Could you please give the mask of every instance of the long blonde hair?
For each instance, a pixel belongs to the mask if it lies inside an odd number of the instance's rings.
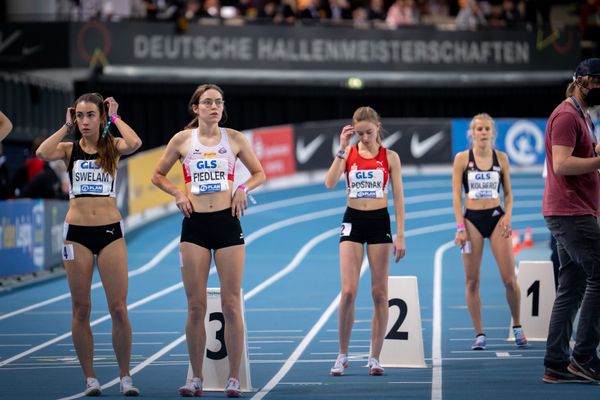
[[[359,122],[363,121],[367,121],[372,123],[378,126],[377,144],[381,145],[383,139],[381,131],[381,123],[379,114],[372,108],[368,106],[358,107],[354,113],[352,120],[352,126]]]

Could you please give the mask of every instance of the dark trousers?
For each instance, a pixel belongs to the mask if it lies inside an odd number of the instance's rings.
[[[544,361],[545,366],[553,368],[560,368],[568,365],[570,349],[569,343],[572,333],[573,321],[579,307],[580,313],[573,352],[573,356],[584,361],[592,355],[596,356],[596,349],[600,341],[600,230],[597,217],[590,215],[584,216],[561,216],[545,217],[546,225],[556,240],[560,266],[558,281],[558,287],[550,321]]]

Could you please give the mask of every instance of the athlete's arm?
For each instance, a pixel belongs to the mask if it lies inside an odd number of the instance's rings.
[[[188,219],[193,211],[191,203],[187,195],[169,180],[166,176],[173,166],[182,155],[181,149],[183,146],[190,131],[182,131],[175,135],[169,142],[164,152],[155,169],[151,182],[156,186],[165,192],[175,197],[176,204],[179,209]]]
[[[462,178],[465,168],[466,160],[464,158],[468,156],[468,152],[464,151],[458,153],[455,157],[453,165],[452,185],[453,195],[453,207],[457,226],[463,225],[464,227],[465,222],[463,214],[462,193]],[[463,247],[467,239],[466,231],[464,230],[461,232],[457,231],[455,238],[455,243],[459,246]]]
[[[502,233],[505,238],[511,237],[511,226],[513,203],[513,197],[511,187],[509,166],[510,162],[506,153],[498,151],[498,158],[503,175],[504,209],[505,213],[500,221],[501,226],[503,229]]]
[[[396,237],[394,240],[394,254],[395,262],[397,262],[406,255],[405,228],[405,219],[404,198],[401,171],[401,162],[397,153],[387,149],[387,155],[391,182],[392,186],[394,206],[394,211],[396,223]]]
[[[335,188],[342,174],[345,170],[346,166],[346,162],[349,152],[349,147],[350,139],[354,133],[354,129],[352,125],[344,126],[340,135],[340,151],[344,149],[344,156],[345,157],[341,158],[336,155],[326,175],[325,182],[326,188],[330,189]]]
[[[69,132],[68,126],[74,126],[75,122],[73,120],[72,115],[74,112],[74,108],[68,108],[66,115],[66,123],[58,129],[55,133],[48,137],[45,141],[41,143],[36,152],[37,157],[46,161],[63,160],[67,164],[67,158],[70,154],[69,152],[72,148],[72,143],[62,143],[62,140],[66,137]]]
[[[142,141],[134,130],[126,123],[122,119],[118,118],[113,122],[117,127],[121,134],[122,138],[117,138],[116,143],[117,149],[121,155],[128,155],[133,153],[137,150],[142,146]]]
[[[229,135],[235,142],[238,148],[237,156],[251,174],[250,178],[242,184],[249,191],[256,188],[266,180],[266,175],[259,160],[247,139],[241,132],[230,129],[228,129]],[[247,207],[247,195],[245,191],[234,188],[234,192],[232,200],[232,216],[243,215],[244,211]]]

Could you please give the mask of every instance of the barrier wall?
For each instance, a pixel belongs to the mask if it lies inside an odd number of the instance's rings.
[[[0,206],[0,278],[15,275],[28,274],[61,265],[62,226],[68,203],[59,201],[35,200],[4,201]],[[339,147],[339,134],[347,119],[252,129],[244,132],[262,164],[269,179],[289,177],[296,173],[327,169]],[[382,125],[385,129],[384,145],[397,152],[404,166],[447,165],[449,170],[455,153],[468,147],[467,137],[468,119],[387,119],[383,118]],[[173,198],[155,187],[151,182],[152,174],[166,146],[162,146],[124,159],[120,164],[117,182],[117,204],[129,231],[163,216],[172,211]],[[545,119],[497,119],[497,147],[507,152],[512,165],[525,166],[542,166],[545,156],[543,143],[545,124]],[[181,166],[178,161],[167,175],[178,187],[184,188]],[[237,164],[236,175],[247,174],[242,165]]]
[[[0,261],[0,279],[8,276],[29,274],[42,271],[56,266],[61,263],[62,237],[64,216],[68,207],[68,203],[64,201],[52,200],[35,200],[24,199],[0,202]]]

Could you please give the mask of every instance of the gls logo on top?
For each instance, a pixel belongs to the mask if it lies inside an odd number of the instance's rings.
[[[374,175],[373,171],[357,171],[356,174],[356,178],[359,179],[371,179],[375,176]]]
[[[209,160],[199,160],[196,164],[196,165],[199,170],[202,169],[210,168],[211,169],[217,168],[218,164],[217,160],[213,159]]]
[[[495,145],[497,149],[506,152],[512,165],[517,165],[526,166],[543,164],[545,157],[545,147],[544,143],[546,122],[546,119],[495,119],[496,124],[497,134]],[[452,133],[453,153],[455,154],[468,148],[470,144],[467,138],[467,134],[469,127],[470,119],[454,119],[452,122]]]
[[[101,168],[100,165],[96,164],[97,163],[93,160],[89,160],[91,161],[81,161],[80,168],[83,169],[99,169]]]

